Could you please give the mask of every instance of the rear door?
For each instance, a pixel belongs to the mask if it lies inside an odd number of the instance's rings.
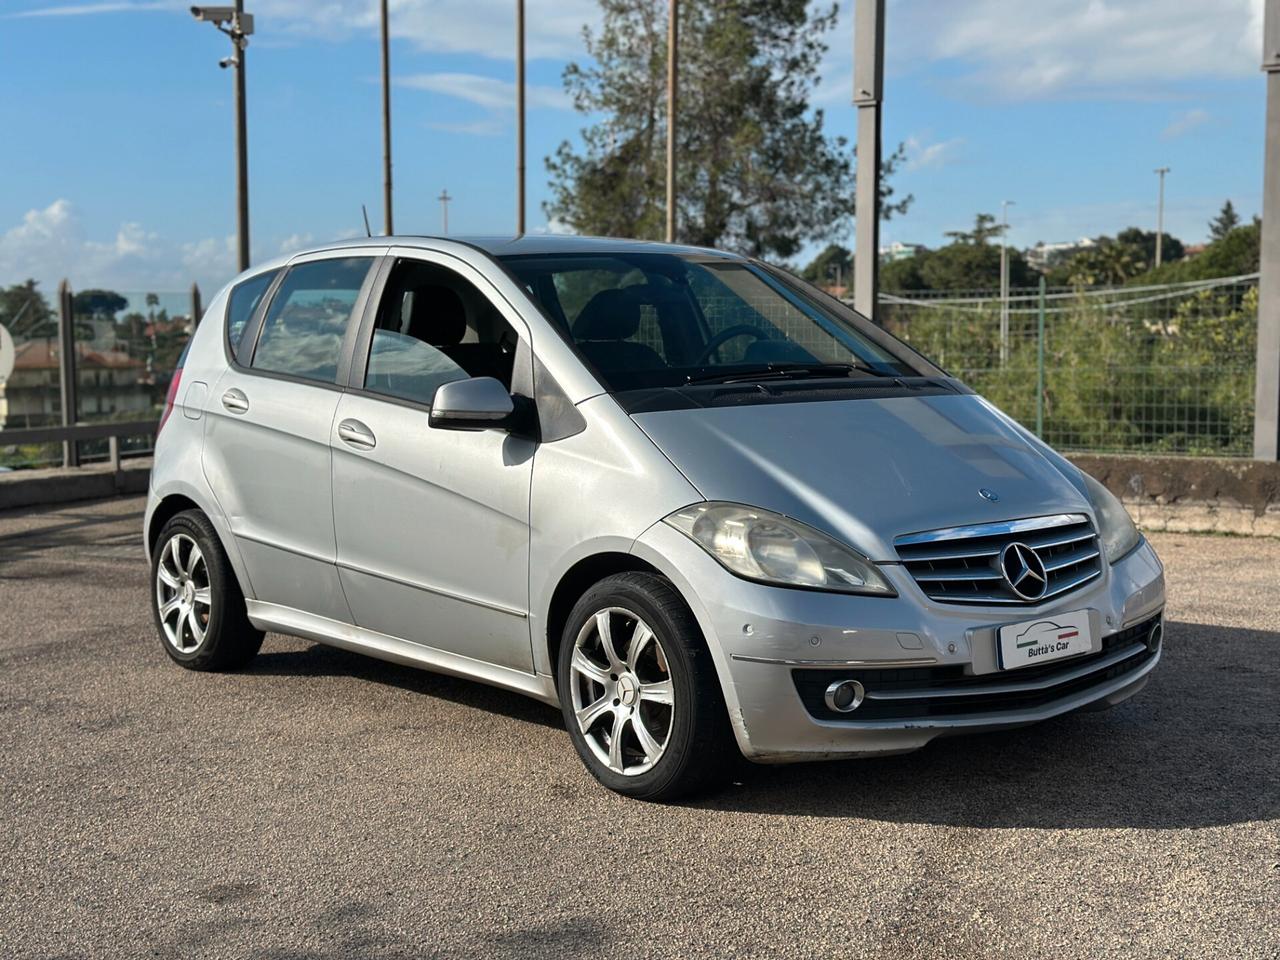
[[[340,399],[332,430],[334,509],[339,575],[356,624],[378,632],[500,666],[533,672],[528,622],[529,493],[535,441],[498,430],[461,431],[432,428],[427,421],[434,392],[443,382],[490,375],[517,393],[531,397],[532,363],[527,330],[519,317],[474,269],[446,256],[417,252],[391,261],[376,301],[370,303],[347,391]]]
[[[204,470],[229,521],[257,599],[348,623],[351,616],[338,582],[332,515],[330,434],[358,327],[351,319],[361,315],[381,249],[361,249],[301,257],[280,275],[234,346],[228,341],[228,368],[212,391],[203,456]]]

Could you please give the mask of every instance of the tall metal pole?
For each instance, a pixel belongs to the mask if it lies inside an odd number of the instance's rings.
[[[1008,208],[1016,202],[1005,200],[1002,204],[1001,248],[1000,271],[1000,295],[1001,301],[1000,324],[1000,357],[1002,365],[1007,362],[1009,350],[1009,318],[1010,276],[1008,253]]]
[[[1265,11],[1263,66],[1267,79],[1267,99],[1263,202],[1261,237],[1261,272],[1257,318],[1256,389],[1254,455],[1259,460],[1280,461],[1280,0],[1267,0]]]
[[[526,102],[525,37],[525,7],[524,0],[516,0],[516,34],[517,112],[517,235],[523,235],[526,231]]]
[[[881,122],[885,9],[885,0],[856,0],[854,50],[854,104],[857,109],[856,235],[854,273],[854,306],[859,313],[875,321],[878,290],[878,260],[880,204]]]
[[[237,173],[237,227],[240,271],[247,270],[250,264],[250,234],[248,188],[246,90],[245,80],[247,37],[243,24],[244,14],[244,0],[236,0],[232,31],[232,39],[236,47],[235,64],[235,94]]]
[[[678,0],[669,0],[668,48],[667,53],[667,131],[666,154],[666,221],[665,240],[670,243],[675,242],[677,221],[676,194],[677,161],[676,152],[676,139],[678,115]]]
[[[1170,167],[1162,167],[1155,170],[1159,177],[1159,189],[1155,261],[1155,267],[1161,267],[1163,257],[1164,211],[1165,177],[1170,171]]]
[[[437,199],[441,202],[442,212],[442,233],[447,236],[449,231],[448,220],[448,203],[453,199],[448,193],[447,189],[443,189],[441,194]]]
[[[78,381],[75,344],[73,296],[68,280],[63,279],[58,288],[59,373],[61,405],[61,423],[63,427],[74,425],[78,419]],[[63,443],[63,467],[79,467],[79,450],[77,440],[68,440]]]
[[[389,236],[394,234],[393,217],[393,205],[391,127],[389,24],[388,0],[381,0],[381,69],[382,91],[382,112],[384,196],[384,211],[385,233]]]

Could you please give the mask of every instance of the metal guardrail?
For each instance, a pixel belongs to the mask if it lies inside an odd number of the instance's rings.
[[[119,470],[121,457],[119,438],[147,435],[154,436],[159,429],[159,420],[138,420],[17,429],[0,431],[0,447],[23,444],[33,444],[61,442],[73,448],[78,441],[107,439],[109,443],[109,462],[114,470]],[[79,456],[64,456],[64,462],[72,459],[78,466]]]

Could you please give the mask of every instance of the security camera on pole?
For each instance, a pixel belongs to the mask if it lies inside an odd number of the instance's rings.
[[[245,50],[254,28],[253,16],[243,11],[243,0],[237,0],[234,6],[194,6],[190,8],[192,16],[199,21],[209,22],[232,39],[234,54],[218,62],[222,68],[235,67],[236,150],[237,156],[237,226],[240,270],[248,269],[250,262],[248,199],[246,102],[245,97]]]

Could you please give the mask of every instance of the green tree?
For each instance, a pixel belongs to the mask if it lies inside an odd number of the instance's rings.
[[[833,282],[839,277],[848,285],[852,282],[852,269],[853,259],[851,250],[837,244],[828,244],[801,272],[801,276],[812,283],[823,285]]]
[[[13,335],[46,335],[45,333],[33,334],[34,331],[44,330],[54,323],[54,315],[43,295],[37,288],[39,284],[33,279],[29,279],[0,290],[0,323],[7,327]]]
[[[913,256],[883,264],[880,271],[881,288],[887,293],[908,293],[928,290],[929,286],[923,275],[922,268],[932,251],[921,251]]]
[[[1240,218],[1229,198],[1224,204],[1218,216],[1211,221],[1209,225],[1211,239],[1215,241],[1223,239],[1240,225]]]
[[[1074,256],[1066,266],[1071,285],[1076,287],[1115,286],[1121,285],[1146,271],[1150,262],[1144,259],[1143,250],[1135,244],[1119,242],[1109,237],[1100,237],[1096,246],[1082,251]]]
[[[806,243],[847,234],[853,214],[853,154],[844,138],[826,136],[823,112],[809,108],[827,33],[836,25],[836,6],[811,10],[807,0],[687,0],[681,6],[680,92],[678,132],[678,239],[695,244],[727,247],[751,254],[790,258]],[[600,0],[603,17],[600,31],[583,30],[588,61],[568,65],[563,80],[577,110],[595,121],[583,130],[580,149],[566,140],[547,161],[553,198],[543,206],[548,216],[580,232],[652,239],[663,237],[665,220],[666,58],[666,5],[648,0]],[[895,201],[887,184],[882,194],[885,217],[905,210],[911,198]],[[885,184],[902,158],[901,147],[884,163]]]
[[[995,216],[987,213],[980,213],[975,216],[975,225],[971,231],[948,231],[944,235],[953,239],[953,244],[975,246],[984,246],[992,239],[1000,236],[1005,230],[1004,226],[997,224]]]
[[[1148,264],[1155,264],[1156,231],[1145,231],[1136,227],[1130,227],[1120,232],[1115,239],[1117,243],[1133,247],[1138,253],[1138,259]],[[1180,240],[1167,233],[1163,233],[1162,262],[1172,262],[1183,259],[1185,255],[1185,246]]]
[[[101,289],[88,289],[74,293],[73,306],[76,316],[86,318],[96,316],[107,318],[113,317],[127,306],[128,300],[121,295],[113,291]]]
[[[1209,244],[1204,251],[1193,257],[1170,263],[1134,278],[1133,282],[1145,284],[1173,283],[1245,275],[1258,272],[1260,268],[1260,222],[1256,221],[1234,229],[1223,237]]]

